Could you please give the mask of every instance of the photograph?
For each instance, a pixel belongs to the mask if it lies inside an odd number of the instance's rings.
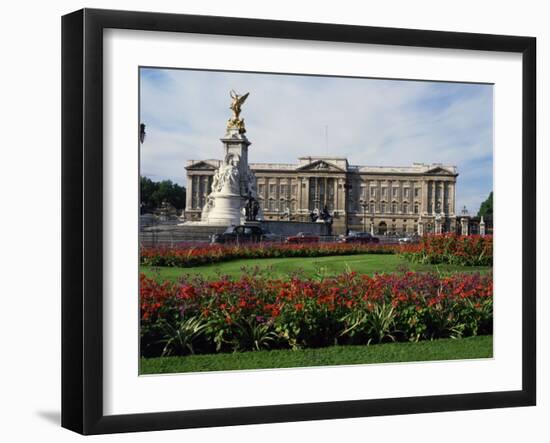
[[[140,375],[174,373],[375,364],[493,358],[493,84],[480,83],[210,70],[139,66],[139,110],[136,145],[139,150],[139,268]]]
[[[380,440],[390,443],[542,442],[550,432],[550,384],[543,381],[550,368],[550,323],[544,319],[550,305],[550,237],[543,234],[550,203],[550,157],[541,141],[550,141],[550,87],[540,88],[550,76],[550,26],[543,2],[465,1],[451,7],[437,0],[376,2],[210,0],[188,1],[7,1],[3,9],[3,174],[3,287],[1,404],[3,413],[2,442],[39,442],[148,443],[276,443]]]

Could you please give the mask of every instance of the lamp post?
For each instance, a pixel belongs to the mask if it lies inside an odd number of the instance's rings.
[[[146,136],[146,132],[145,130],[146,126],[144,123],[140,123],[139,130],[139,139],[141,144],[143,144],[145,140]]]

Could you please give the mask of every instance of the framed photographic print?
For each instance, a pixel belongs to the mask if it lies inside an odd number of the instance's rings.
[[[62,17],[63,188],[62,426],[84,434],[92,434],[535,405],[536,398],[535,311],[535,130],[535,38],[231,18],[85,9]]]

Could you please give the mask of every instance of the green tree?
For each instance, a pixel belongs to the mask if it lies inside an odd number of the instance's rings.
[[[142,176],[140,179],[140,195],[141,211],[142,213],[151,212],[160,207],[164,200],[168,202],[178,210],[185,209],[186,192],[185,188],[169,180],[164,180],[160,182],[155,182],[148,178]]]
[[[493,216],[493,192],[491,191],[488,197],[480,206],[480,208],[477,215],[480,217],[482,216],[487,219],[488,218],[492,218]]]

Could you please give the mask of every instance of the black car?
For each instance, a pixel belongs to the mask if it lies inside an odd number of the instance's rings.
[[[226,229],[226,231],[221,234],[214,234],[212,237],[212,243],[252,243],[264,241],[270,241],[273,234],[266,232],[258,226],[248,226],[240,225],[238,226],[231,226]]]
[[[376,237],[367,232],[357,232],[344,237],[339,241],[342,243],[359,243],[363,244],[368,243],[379,243],[379,238]]]

